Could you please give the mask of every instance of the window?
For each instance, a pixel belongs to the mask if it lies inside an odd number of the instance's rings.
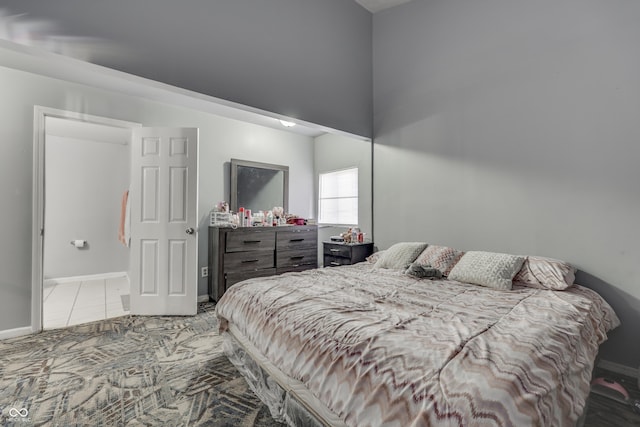
[[[343,170],[319,174],[319,217],[318,222],[322,224],[358,225],[358,168],[352,168]]]

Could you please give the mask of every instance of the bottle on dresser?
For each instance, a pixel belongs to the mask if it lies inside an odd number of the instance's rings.
[[[239,223],[238,226],[243,227],[244,227],[245,223],[244,217],[245,219],[244,207],[239,207],[238,210]]]

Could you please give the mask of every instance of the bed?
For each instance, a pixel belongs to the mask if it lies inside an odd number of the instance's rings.
[[[467,253],[457,251],[423,256],[432,247],[424,244],[384,265],[385,254],[357,265],[319,269],[243,281],[228,289],[216,306],[227,355],[243,374],[252,388],[269,407],[274,418],[292,425],[369,426],[575,426],[583,412],[598,347],[620,322],[611,308],[596,292],[575,284],[566,270],[556,275],[565,286],[549,286],[539,283],[542,269],[536,270],[533,260],[520,256],[506,276],[495,283],[508,285],[508,290],[459,273],[471,272],[471,276],[484,269],[484,257],[465,264]],[[410,267],[423,265],[422,274],[408,274]]]

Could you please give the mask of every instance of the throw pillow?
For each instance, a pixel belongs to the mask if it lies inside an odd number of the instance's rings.
[[[425,248],[428,244],[420,242],[401,242],[393,245],[382,254],[374,266],[377,268],[400,269],[405,270]]]
[[[528,256],[524,262],[520,270],[512,280],[526,286],[542,289],[559,290],[563,290],[574,284],[576,269],[571,265],[563,261],[555,259],[535,256]]]
[[[366,256],[366,261],[369,263],[375,264],[384,252],[384,249],[383,251],[379,251],[375,252],[367,257]]]
[[[464,254],[458,263],[454,266],[449,275],[449,279],[493,288],[501,290],[510,290],[512,287],[512,280],[515,275],[520,269],[524,261],[524,257],[508,254],[478,251],[469,251]]]
[[[442,272],[443,276],[448,276],[451,270],[464,254],[464,252],[445,246],[429,245],[418,257],[415,262],[419,264],[432,266]]]

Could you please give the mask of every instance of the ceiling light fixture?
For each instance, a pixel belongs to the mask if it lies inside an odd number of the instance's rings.
[[[296,125],[296,123],[290,121],[286,121],[281,119],[279,120],[282,125],[286,127],[292,127]]]

